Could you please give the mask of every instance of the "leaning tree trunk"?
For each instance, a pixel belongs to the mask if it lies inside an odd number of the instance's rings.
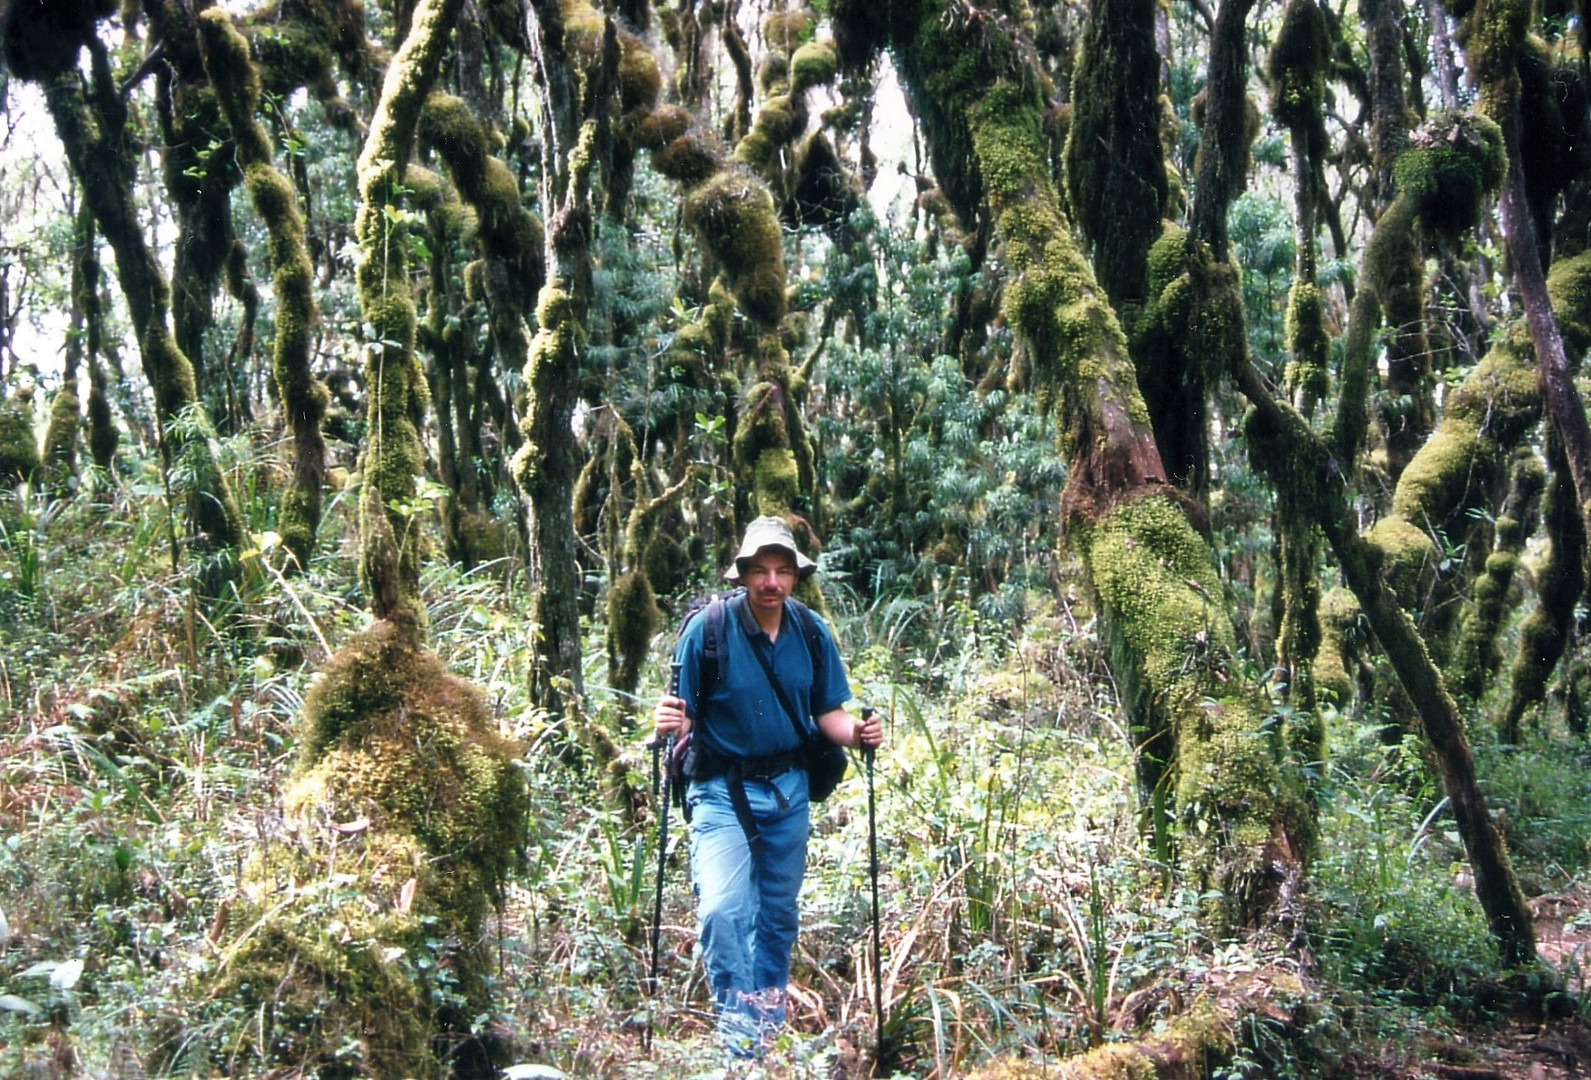
[[[1256,409],[1247,429],[1258,465],[1279,485],[1290,485],[1299,504],[1310,507],[1337,556],[1345,578],[1419,716],[1427,739],[1437,758],[1454,817],[1474,874],[1478,898],[1506,963],[1526,963],[1535,956],[1532,914],[1516,879],[1502,837],[1488,811],[1477,780],[1463,720],[1412,621],[1380,573],[1386,555],[1380,545],[1358,534],[1355,515],[1344,496],[1339,471],[1328,446],[1293,409],[1277,401],[1255,368],[1244,359],[1236,371],[1238,385]]]
[[[1188,516],[1199,513],[1169,488],[1119,324],[1071,237],[1048,169],[1048,149],[1031,58],[1008,37],[967,24],[988,17],[977,10],[926,1],[896,9],[893,41],[906,84],[927,124],[935,167],[947,192],[983,194],[1006,246],[1005,314],[1028,351],[1045,392],[1058,404],[1069,471],[1063,509],[1100,601],[1112,663],[1144,742],[1177,770],[1170,776],[1184,857],[1196,879],[1223,890],[1226,919],[1247,924],[1267,915],[1313,845],[1314,823],[1305,799],[1277,764],[1282,748],[1274,737],[1255,738],[1270,712],[1268,702],[1243,680],[1211,548]],[[970,220],[975,204],[957,208]]]
[[[1513,9],[1494,0],[1482,0],[1472,17],[1477,25],[1470,38],[1472,53],[1469,58],[1482,88],[1481,109],[1501,127],[1508,162],[1501,203],[1503,229],[1518,292],[1533,340],[1548,416],[1559,437],[1582,515],[1591,502],[1591,425],[1570,375],[1567,358],[1547,289],[1542,239],[1536,235],[1520,150],[1522,130],[1518,65],[1524,40],[1525,22]]]
[[[218,554],[237,551],[247,535],[225,475],[219,469],[209,443],[209,423],[199,403],[191,362],[178,346],[168,324],[170,292],[157,258],[148,246],[132,190],[134,161],[126,129],[127,108],[112,72],[108,51],[89,25],[81,43],[91,55],[90,81],[86,87],[77,67],[78,45],[59,56],[38,57],[19,66],[17,57],[8,57],[14,74],[40,82],[68,159],[101,233],[113,251],[146,376],[153,392],[162,456],[168,469],[180,464],[190,479],[185,495],[190,535],[198,552]],[[215,567],[205,573],[207,588],[220,585]]]

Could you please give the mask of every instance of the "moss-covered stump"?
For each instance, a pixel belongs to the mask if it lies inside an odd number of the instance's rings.
[[[41,466],[39,450],[34,431],[33,390],[29,387],[0,402],[0,480],[9,483],[31,479]]]
[[[490,1043],[471,1031],[471,1019],[490,1009],[485,978],[492,958],[482,939],[491,905],[521,856],[527,798],[515,744],[500,735],[481,695],[420,645],[415,625],[383,619],[345,644],[326,664],[307,694],[301,724],[302,762],[282,801],[288,841],[262,850],[245,872],[241,902],[229,922],[236,931],[210,996],[260,1012],[249,1050],[264,1061],[314,1067],[322,1077],[493,1076]]]

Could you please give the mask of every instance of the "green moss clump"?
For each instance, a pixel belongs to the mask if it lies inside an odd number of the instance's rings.
[[[1506,164],[1500,127],[1488,119],[1468,114],[1440,113],[1413,137],[1411,148],[1400,155],[1393,168],[1397,189],[1415,200],[1422,225],[1433,234],[1455,237],[1478,222],[1486,196],[1498,190]]]
[[[42,463],[49,471],[52,484],[59,488],[64,487],[67,477],[75,476],[80,423],[80,400],[72,385],[65,385],[56,394],[52,401],[43,444]]]
[[[1332,66],[1332,48],[1326,18],[1315,0],[1289,0],[1284,9],[1282,21],[1266,62],[1266,76],[1270,86],[1272,114],[1279,123],[1289,128],[1297,128],[1314,123],[1324,107],[1326,95],[1326,80]]]
[[[619,89],[621,111],[627,113],[639,109],[649,110],[656,104],[662,88],[662,76],[656,59],[641,39],[626,32],[620,36]]]
[[[320,1075],[442,1076],[445,1070],[435,1054],[446,1033],[469,1042],[470,1020],[489,1007],[486,976],[493,958],[481,946],[489,906],[520,859],[528,799],[514,744],[498,734],[485,701],[471,685],[448,674],[437,656],[421,648],[412,623],[381,620],[340,648],[318,674],[304,702],[300,766],[282,801],[291,843],[266,847],[250,864],[242,884],[248,916],[231,923],[244,930],[227,949],[217,993],[258,1007],[268,1026],[258,1051],[269,1060],[319,1062],[343,1044],[328,1034],[356,1036],[364,1059],[350,1066],[327,1060]]]
[[[839,60],[835,46],[829,42],[811,42],[804,45],[795,52],[790,61],[790,85],[792,94],[800,94],[817,86],[830,84],[837,76]]]
[[[667,532],[657,531],[648,541],[642,554],[642,569],[655,590],[667,595],[674,594],[685,585],[694,564],[687,549],[677,538]]]
[[[626,131],[633,145],[639,148],[656,150],[686,134],[692,124],[692,117],[688,110],[675,105],[664,105],[641,116],[626,121]]]
[[[632,688],[638,684],[640,669],[650,651],[652,638],[658,632],[662,619],[651,583],[644,572],[632,570],[619,578],[609,590],[607,641],[616,686]]]
[[[799,472],[794,454],[789,449],[770,447],[763,450],[758,459],[753,475],[753,492],[758,515],[783,515],[796,505],[799,493]]]
[[[1296,393],[1305,395],[1312,400],[1318,400],[1328,392],[1328,375],[1329,337],[1325,327],[1322,297],[1318,285],[1298,277],[1290,290],[1284,325],[1290,356],[1286,376],[1288,386]]]
[[[766,187],[738,169],[722,170],[687,197],[683,218],[721,265],[729,287],[744,314],[766,327],[778,327],[786,312],[785,277],[782,236],[773,201]]]
[[[694,127],[653,152],[653,167],[663,176],[677,181],[689,188],[702,183],[717,172],[722,156],[722,151],[716,139],[709,133]]]
[[[1361,610],[1356,597],[1347,588],[1337,587],[1326,592],[1322,599],[1319,612],[1322,637],[1313,668],[1313,678],[1317,694],[1327,694],[1339,708],[1345,708],[1353,701],[1355,681],[1351,671],[1357,671],[1362,619]]]
[[[762,30],[770,48],[786,52],[796,49],[816,24],[816,15],[810,8],[798,7],[787,10],[769,12],[762,21]]]
[[[32,388],[28,387],[16,392],[0,404],[0,479],[8,483],[31,480],[40,469],[41,461],[34,431],[35,417]]]
[[[1571,363],[1576,364],[1587,349],[1591,349],[1591,248],[1570,258],[1555,260],[1548,274],[1548,287],[1565,348]]]

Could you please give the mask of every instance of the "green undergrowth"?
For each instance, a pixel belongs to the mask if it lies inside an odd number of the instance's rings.
[[[1293,932],[1215,941],[1203,921],[1211,900],[1186,886],[1174,851],[1155,859],[1126,730],[1086,595],[1064,561],[1057,595],[1023,590],[998,609],[970,602],[961,588],[867,591],[855,578],[833,581],[826,600],[859,699],[886,710],[889,738],[874,767],[886,1044],[898,1076],[959,1075],[1000,1054],[1049,1059],[1162,1027],[1200,995],[1264,980],[1264,1004],[1241,1022],[1229,1077],[1353,1076],[1367,1052],[1483,1014],[1499,977],[1437,782],[1416,741],[1386,748],[1371,728],[1330,716],[1330,762],[1307,764],[1322,810],[1321,844]],[[286,842],[280,801],[298,761],[302,702],[317,664],[368,622],[355,581],[348,494],[330,501],[320,556],[293,577],[272,570],[270,485],[237,484],[266,564],[221,599],[196,600],[193,567],[171,560],[168,501],[158,484],[137,480],[89,485],[67,501],[8,494],[0,516],[0,1075],[24,1075],[67,1057],[85,1075],[264,1076],[284,1067],[259,1056],[260,1011],[210,992],[251,907],[239,898],[250,861]],[[500,733],[518,742],[530,800],[525,862],[487,922],[491,1006],[470,1021],[521,1063],[578,1077],[694,1077],[718,1068],[707,989],[697,960],[683,823],[670,815],[657,986],[648,980],[657,848],[644,720],[665,676],[671,624],[656,639],[634,698],[610,690],[600,624],[587,637],[585,719],[619,748],[619,775],[642,796],[640,812],[602,798],[614,775],[589,763],[585,733],[532,707],[525,690],[536,644],[518,568],[498,561],[466,573],[434,562],[421,580],[433,646],[451,673],[475,685]],[[868,780],[859,760],[837,794],[816,813],[787,1034],[770,1054],[766,1075],[812,1078],[868,1074],[874,1037]],[[1521,872],[1534,891],[1571,890],[1586,871],[1585,769],[1543,736],[1539,746],[1478,748],[1489,799],[1504,811]],[[336,939],[352,925],[335,913],[360,899],[352,878],[334,874],[298,883],[307,932]],[[357,1033],[321,1050],[322,1076],[368,1072]],[[400,960],[421,972],[451,946],[421,942]]]

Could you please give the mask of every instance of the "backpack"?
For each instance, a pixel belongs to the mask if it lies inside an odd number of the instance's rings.
[[[745,593],[744,587],[696,598],[688,607],[681,621],[676,642],[698,615],[704,619],[700,667],[697,682],[697,700],[691,703],[693,716],[701,717],[700,703],[722,679],[724,659],[727,654],[727,620],[729,603]],[[819,733],[809,733],[801,722],[791,717],[802,739],[811,802],[823,802],[843,778],[847,765],[845,750]],[[802,601],[792,599],[792,606],[813,664],[813,686],[821,685],[824,661],[823,632],[814,613]],[[693,734],[678,743],[671,761],[676,802],[684,808],[684,788],[694,772],[697,751]],[[745,794],[733,790],[738,784],[731,782],[731,795],[748,836],[755,840],[755,827],[740,807]],[[784,702],[782,690],[775,686],[777,696]]]

